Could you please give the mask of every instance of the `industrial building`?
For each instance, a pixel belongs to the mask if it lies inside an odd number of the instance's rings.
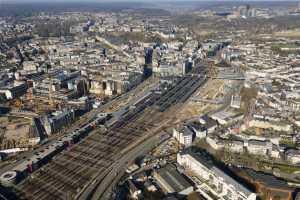
[[[166,167],[159,169],[154,172],[154,177],[156,181],[158,184],[166,194],[174,194],[183,195],[185,196],[193,192],[193,186],[185,179],[183,175],[179,173],[174,165],[167,165]]]

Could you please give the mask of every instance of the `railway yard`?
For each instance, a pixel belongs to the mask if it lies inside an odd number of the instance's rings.
[[[187,200],[197,199],[218,200],[300,200],[300,34],[300,3],[293,0],[272,3],[235,0],[231,3],[195,0],[188,2],[177,0],[171,3],[166,0],[144,2],[110,1],[72,2],[56,0],[44,3],[36,0],[0,0],[0,184],[0,200],[168,200],[172,199]]]
[[[166,115],[169,108],[174,105],[185,102],[205,81],[205,77],[200,77],[186,76],[179,79],[166,91],[161,94],[153,92],[138,102],[130,109],[104,131],[97,128],[93,131],[85,138],[75,145],[71,145],[64,151],[53,157],[49,163],[35,172],[29,177],[17,185],[18,195],[24,199],[71,199],[78,198],[85,190],[88,185],[93,185],[93,182],[96,178],[101,181],[108,174],[113,170],[114,165],[126,152],[132,148],[131,144],[148,135],[154,135],[160,130],[165,127],[165,122],[169,119]]]

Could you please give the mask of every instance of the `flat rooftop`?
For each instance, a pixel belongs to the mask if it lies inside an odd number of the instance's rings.
[[[183,175],[179,173],[174,165],[167,165],[167,166],[156,171],[159,176],[170,186],[172,187],[175,192],[180,192],[192,186],[183,176]]]

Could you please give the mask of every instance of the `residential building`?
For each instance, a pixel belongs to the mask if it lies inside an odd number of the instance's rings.
[[[178,142],[186,147],[188,147],[192,145],[193,137],[193,132],[186,126],[184,126],[181,130],[177,131],[176,129],[173,129],[173,136]]]
[[[248,153],[256,155],[266,155],[271,152],[272,148],[272,143],[268,141],[253,140],[249,140],[245,145],[247,148]]]
[[[244,143],[243,141],[233,140],[234,141],[229,140],[226,144],[227,149],[231,152],[238,153],[243,153],[244,149]]]
[[[184,170],[191,172],[189,177],[193,180],[197,189],[206,199],[211,200],[217,199],[224,200],[256,200],[256,194],[235,180],[213,164],[211,160],[204,154],[187,152],[188,153],[179,153],[177,156],[177,162],[186,169]]]

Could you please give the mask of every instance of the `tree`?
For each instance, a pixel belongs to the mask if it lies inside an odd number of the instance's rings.
[[[190,194],[189,194],[187,198],[187,200],[202,200],[202,199],[199,195],[198,193],[194,192]]]

